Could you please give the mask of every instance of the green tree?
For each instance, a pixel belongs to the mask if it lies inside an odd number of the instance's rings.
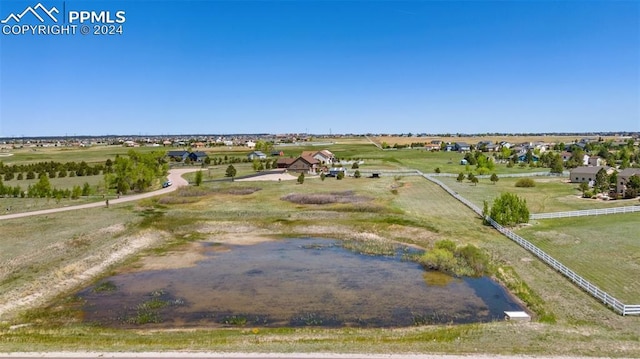
[[[195,184],[196,186],[200,186],[202,184],[203,178],[203,172],[200,170],[195,173]]]
[[[145,153],[141,153],[131,149],[126,156],[117,156],[113,162],[113,171],[104,171],[105,181],[106,185],[110,188],[114,188],[120,193],[126,193],[131,190],[143,191],[148,188],[160,178],[166,176],[168,169],[168,164],[164,161],[165,154],[160,151],[156,151]],[[71,174],[75,173],[72,170]]]
[[[602,168],[596,173],[596,177],[594,187],[597,191],[602,193],[607,192],[608,192],[609,188],[609,177],[606,170]]]
[[[361,174],[359,170],[356,170],[354,173],[354,178],[361,178]]]
[[[502,225],[507,226],[528,222],[529,218],[529,211],[525,199],[521,199],[516,194],[508,193],[503,193],[497,198],[494,201],[490,211],[490,216],[498,223]]]
[[[464,172],[463,174],[462,172],[460,173],[459,174],[456,179],[457,181],[458,182],[462,182],[465,178]]]
[[[51,190],[52,190],[50,182],[48,177],[46,174],[42,176],[41,175],[38,181],[32,188],[34,195],[34,197],[47,197],[51,194]]]
[[[297,183],[299,184],[303,184],[305,179],[304,173],[303,172],[301,173],[300,174],[297,179]]]
[[[475,187],[479,181],[478,177],[474,176],[473,176],[471,180],[471,181],[474,185]]]
[[[80,186],[76,185],[74,186],[73,187],[71,193],[71,199],[77,199],[81,196],[82,192],[82,188]]]
[[[550,172],[553,173],[558,174],[562,174],[564,169],[563,164],[564,166],[564,164],[560,155],[558,154],[554,154],[551,160],[550,166],[551,168]]]
[[[435,169],[435,173],[440,174],[441,173],[441,169],[438,167],[436,168]]]
[[[342,180],[344,177],[344,172],[340,171],[336,176],[337,181],[338,180]]]
[[[85,182],[83,185],[82,190],[82,196],[89,196],[91,193],[91,188],[89,184],[90,183]]]
[[[233,165],[229,165],[226,170],[225,175],[227,177],[235,178],[237,172],[234,166]]]
[[[636,175],[631,175],[633,176],[630,176],[627,182],[627,187],[634,188],[632,189],[640,190],[640,176]]]
[[[582,197],[586,197],[586,193],[589,188],[589,185],[585,182],[581,182],[578,187],[582,193]]]
[[[326,175],[323,171],[320,175],[321,182],[322,181],[324,181],[326,177]]]
[[[499,178],[496,173],[493,173],[490,178],[490,181],[495,185],[498,180],[499,182]]]
[[[357,161],[354,161],[352,167],[352,169],[358,169],[359,167],[359,165]]]

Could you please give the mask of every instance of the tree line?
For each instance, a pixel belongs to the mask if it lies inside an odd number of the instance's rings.
[[[90,165],[83,161],[78,163],[76,162],[70,162],[64,163],[51,161],[49,162],[42,162],[27,164],[20,164],[6,165],[0,161],[0,176],[4,181],[30,179],[40,178],[42,175],[46,174],[48,178],[64,177],[87,176],[100,175],[105,169],[104,164],[98,164]]]

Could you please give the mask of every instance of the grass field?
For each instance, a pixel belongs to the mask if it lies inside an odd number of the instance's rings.
[[[54,302],[48,297],[37,303],[41,306],[0,323],[0,347],[2,351],[101,350],[119,351],[182,350],[199,351],[394,353],[487,353],[640,357],[640,317],[620,317],[580,290],[561,275],[491,228],[483,225],[476,215],[432,183],[418,176],[391,177],[346,179],[308,177],[301,186],[294,181],[270,182],[206,182],[201,186],[130,204],[114,205],[108,210],[104,208],[0,222],[0,304],[63,282],[140,238],[158,235],[150,244],[155,249],[146,251],[142,248],[128,256],[128,265],[135,265],[136,257],[161,256],[192,240],[234,237],[262,237],[312,236],[343,239],[366,239],[375,238],[428,248],[438,239],[451,239],[461,244],[472,243],[488,251],[493,261],[511,277],[511,283],[527,287],[540,298],[543,309],[555,316],[556,322],[517,324],[502,322],[453,326],[429,326],[387,329],[294,329],[238,328],[214,331],[202,329],[160,331],[141,328],[137,330],[112,330],[80,322],[76,312],[61,305],[77,287],[68,287]],[[562,238],[564,242],[548,243],[550,255],[567,256],[568,266],[591,280],[609,282],[611,292],[620,291],[620,298],[638,297],[638,277],[637,214],[557,220],[545,220],[520,230],[520,234],[544,247],[549,238]],[[426,173],[441,165],[460,168],[456,161],[448,165],[450,154],[433,154],[417,150],[382,151],[359,138],[336,143],[328,148],[342,158],[365,158],[365,166],[385,168],[411,168],[419,163]],[[554,182],[545,183],[516,193],[526,197],[532,206],[549,211],[581,208],[564,197],[578,194],[572,186]],[[515,189],[505,177],[495,185],[484,179],[476,187],[465,182],[455,190],[481,205],[485,196],[495,196],[501,189]],[[300,204],[282,200],[288,194],[317,194],[331,196],[337,193],[364,197],[362,202],[318,204]],[[226,164],[204,171],[205,180],[223,178]],[[113,154],[107,148],[85,153],[88,159],[102,160]],[[237,164],[238,175],[253,172],[250,164]],[[287,147],[286,153],[294,154],[318,147]],[[595,261],[622,263],[616,266],[593,267]],[[211,150],[216,155],[231,155],[227,148]],[[51,160],[62,161],[61,153],[51,152]],[[592,279],[582,272],[597,268]],[[621,276],[634,276],[625,283],[617,278]],[[593,240],[592,232],[606,239]],[[10,325],[30,324],[14,330]],[[79,152],[68,158],[82,159]],[[83,285],[94,279],[86,278]]]
[[[568,183],[566,178],[544,177],[531,177],[535,182],[537,186],[528,188],[514,187],[518,178],[501,178],[494,184],[488,179],[481,179],[476,186],[466,179],[462,182],[457,182],[455,178],[441,176],[440,180],[452,189],[481,208],[486,199],[491,207],[494,199],[504,192],[516,193],[519,197],[526,199],[528,207],[531,213],[538,213],[579,210],[598,208],[606,208],[626,206],[639,204],[638,199],[624,200],[614,200],[606,201],[581,198],[581,191],[577,189],[577,184]]]
[[[588,280],[627,304],[640,304],[640,233],[638,229],[638,222],[640,218],[640,213],[625,214],[541,220],[532,226],[526,227],[519,230],[519,234]]]

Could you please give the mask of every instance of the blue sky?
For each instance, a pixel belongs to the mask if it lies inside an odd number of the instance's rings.
[[[68,10],[126,11],[123,35],[0,35],[0,137],[62,135],[228,133],[285,133],[289,132],[330,133],[440,133],[640,131],[640,2],[632,1],[141,1],[40,1],[44,6]],[[39,3],[1,0],[0,19]],[[40,23],[28,14],[22,22]]]

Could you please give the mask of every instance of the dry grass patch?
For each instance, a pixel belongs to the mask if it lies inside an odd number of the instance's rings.
[[[282,200],[298,204],[314,204],[318,205],[338,203],[359,203],[371,201],[372,197],[361,196],[357,195],[352,191],[345,191],[341,192],[321,193],[307,193],[303,194],[299,193],[293,193],[281,197]]]

